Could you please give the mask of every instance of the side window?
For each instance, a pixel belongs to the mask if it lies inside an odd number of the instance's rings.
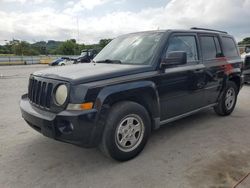
[[[204,61],[205,60],[209,60],[214,59],[219,56],[217,55],[222,53],[221,52],[221,51],[218,39],[217,37],[209,36],[202,36],[200,37],[202,53]],[[217,39],[217,43],[216,41]]]
[[[224,54],[227,57],[235,57],[239,56],[237,48],[235,43],[233,39],[228,37],[222,37],[223,48]]]
[[[198,60],[198,56],[196,40],[195,36],[175,36],[170,38],[169,45],[167,49],[167,54],[168,52],[177,51],[185,51],[187,54],[187,61],[189,62],[196,61]]]

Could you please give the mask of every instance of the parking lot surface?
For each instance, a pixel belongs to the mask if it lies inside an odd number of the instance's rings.
[[[120,163],[107,158],[97,149],[86,149],[53,140],[45,137],[36,132],[25,123],[21,116],[19,108],[19,102],[21,95],[27,92],[27,87],[29,74],[37,70],[48,68],[48,65],[29,65],[25,66],[0,66],[0,105],[1,109],[0,118],[0,188],[15,187],[19,188],[34,187],[75,187],[94,188],[139,187],[196,188],[226,188],[231,187],[250,172],[250,86],[246,86],[241,90],[235,110],[230,117],[220,117],[215,114],[212,109],[203,111],[184,119],[166,125],[153,133],[143,152],[136,158],[127,162]]]

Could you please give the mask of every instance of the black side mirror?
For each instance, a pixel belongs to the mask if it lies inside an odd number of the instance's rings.
[[[167,56],[162,60],[161,66],[164,67],[172,66],[177,65],[183,65],[187,63],[187,53],[183,51],[171,51],[173,52],[169,52],[165,55]]]

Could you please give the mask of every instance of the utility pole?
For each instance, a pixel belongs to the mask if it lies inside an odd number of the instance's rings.
[[[77,43],[79,43],[79,23],[78,14],[77,17]]]

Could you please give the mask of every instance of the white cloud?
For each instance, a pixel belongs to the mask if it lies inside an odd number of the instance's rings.
[[[92,1],[88,0],[80,0],[76,3],[68,2],[69,8],[65,9],[64,12],[65,13],[72,14],[77,13],[86,9],[89,10],[91,10],[98,6],[105,4],[114,0],[90,0]]]
[[[2,0],[3,2],[10,3],[22,3],[20,4],[29,3],[40,4],[45,2],[48,3],[49,2],[50,3],[54,1],[52,0]]]
[[[249,22],[250,14],[250,0],[209,0],[195,0],[172,0],[164,7],[146,9],[139,12],[119,11],[107,14],[101,17],[91,16],[79,17],[79,25],[80,41],[88,43],[97,42],[100,38],[104,38],[108,37],[112,38],[120,34],[144,30],[162,29],[175,28],[182,28],[186,29],[195,26],[226,30],[236,36],[238,40],[242,38],[250,35],[250,26]],[[70,13],[87,9],[91,10],[95,7],[113,0],[95,0],[89,1],[85,0],[81,0],[78,4],[80,8],[75,7],[76,4],[70,3],[73,5],[61,14],[51,8],[42,9],[38,11],[26,13],[24,12],[17,12],[7,13],[0,10],[0,40],[4,37],[10,40],[13,36],[21,39],[33,41],[33,39],[38,40],[45,40],[49,39],[64,40],[70,38],[77,38],[77,23],[76,16]]]

